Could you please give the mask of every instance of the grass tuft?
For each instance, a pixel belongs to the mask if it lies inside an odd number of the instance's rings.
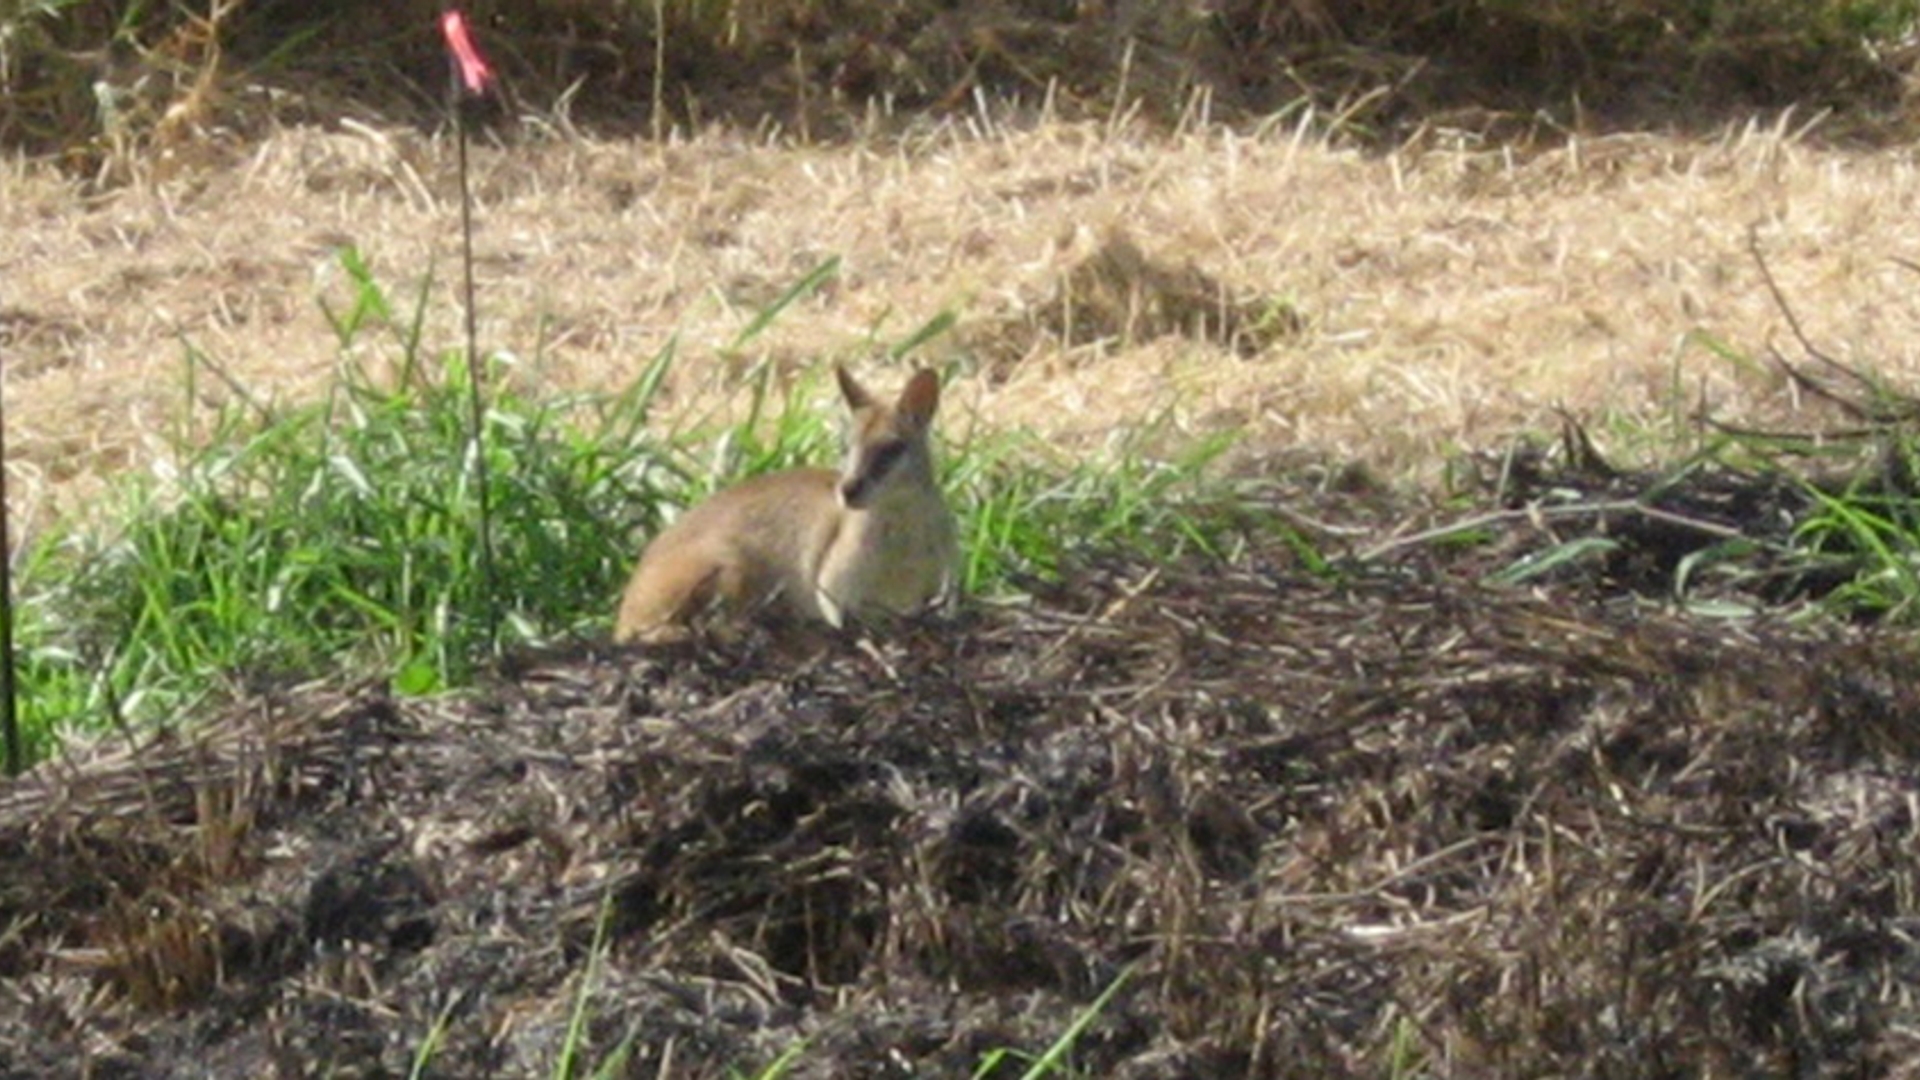
[[[97,532],[56,531],[33,548],[23,568],[23,650],[28,726],[35,729],[123,711],[137,718],[172,714],[220,679],[282,679],[344,668],[387,672],[402,692],[427,693],[463,682],[488,646],[487,603],[498,600],[508,643],[537,642],[586,630],[629,559],[632,531],[654,525],[673,472],[645,420],[666,354],[623,394],[535,399],[516,391],[510,363],[491,367],[486,443],[502,578],[497,599],[486,596],[461,357],[422,358],[417,333],[406,332],[401,378],[386,386],[352,363],[321,401],[288,410],[232,405],[219,409],[198,447],[179,446],[171,475],[126,485],[114,524]],[[362,327],[356,316],[335,319],[344,353],[352,351]],[[375,296],[359,305],[370,312],[385,304]]]
[[[1123,549],[1165,560],[1192,554],[1216,558],[1233,558],[1252,536],[1264,533],[1303,543],[1275,517],[1255,511],[1234,484],[1222,475],[1221,458],[1236,443],[1233,433],[1216,433],[1191,441],[1169,457],[1158,456],[1145,449],[1162,442],[1161,425],[1146,424],[1119,435],[1104,451],[1091,457],[1068,458],[1027,433],[1016,432],[985,436],[948,460],[946,486],[954,493],[961,524],[967,589],[991,592],[1012,578],[1056,578],[1074,556]]]
[[[1915,466],[1920,463],[1920,436],[1908,431],[1887,440],[1884,459],[1895,463],[1888,471],[1896,477],[1869,474],[1853,478],[1837,490],[1825,490],[1820,483],[1805,481],[1812,508],[1797,524],[1794,537],[1805,577],[1838,582],[1825,596],[1828,605],[1850,615],[1911,625],[1920,615],[1920,488],[1915,487]]]

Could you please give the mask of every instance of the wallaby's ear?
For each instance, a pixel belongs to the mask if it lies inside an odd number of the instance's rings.
[[[930,423],[938,404],[940,387],[938,377],[931,369],[919,369],[911,378],[903,389],[895,408],[896,414],[908,419],[917,426],[924,427]]]
[[[835,374],[843,397],[849,409],[855,411],[870,407],[873,403],[871,396],[865,388],[841,365],[835,365]]]

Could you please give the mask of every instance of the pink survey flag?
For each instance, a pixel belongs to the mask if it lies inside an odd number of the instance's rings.
[[[440,24],[449,49],[457,65],[460,82],[468,93],[480,95],[486,92],[494,77],[493,72],[474,44],[465,15],[458,8],[449,8],[441,15]]]

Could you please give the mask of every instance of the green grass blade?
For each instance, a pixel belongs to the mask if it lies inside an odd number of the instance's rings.
[[[813,293],[822,285],[837,275],[841,264],[841,258],[836,255],[826,259],[754,316],[727,347],[722,350],[723,354],[736,354],[771,326],[788,307]]]
[[[1561,569],[1618,551],[1621,546],[1619,542],[1606,537],[1586,536],[1561,543],[1541,552],[1531,554],[1507,567],[1486,577],[1487,583],[1499,586],[1512,586],[1546,575]]]

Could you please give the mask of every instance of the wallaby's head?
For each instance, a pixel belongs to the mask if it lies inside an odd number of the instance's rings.
[[[845,465],[838,488],[841,503],[851,509],[863,509],[880,500],[887,491],[919,485],[931,486],[933,475],[927,433],[939,399],[939,383],[934,371],[923,369],[914,373],[892,406],[876,400],[842,366],[835,371],[843,397],[851,412]]]

